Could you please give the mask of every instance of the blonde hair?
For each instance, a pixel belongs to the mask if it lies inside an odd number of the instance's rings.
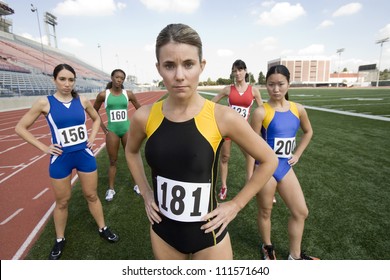
[[[188,25],[177,23],[179,24],[170,24],[166,26],[163,30],[161,30],[156,40],[156,46],[155,48],[157,61],[159,62],[159,54],[161,47],[171,42],[180,43],[191,45],[197,47],[199,57],[199,61],[202,61],[203,52],[202,51],[202,42],[198,33]]]

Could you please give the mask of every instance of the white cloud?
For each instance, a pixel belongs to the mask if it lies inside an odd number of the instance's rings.
[[[276,3],[269,12],[265,12],[261,13],[257,22],[259,24],[264,25],[275,26],[279,26],[291,21],[295,20],[301,16],[305,15],[305,11],[301,4],[292,5],[287,2],[283,2],[279,3]]]
[[[261,6],[266,7],[270,7],[275,4],[275,1],[271,1],[273,0],[269,1],[265,1],[261,3]]]
[[[145,5],[148,9],[157,11],[158,12],[173,12],[190,14],[193,13],[199,8],[201,0],[184,0],[186,1],[180,0],[141,0],[141,3]]]
[[[313,44],[305,48],[298,51],[298,54],[301,55],[319,55],[324,53],[324,45],[318,44]]]
[[[334,25],[334,22],[330,20],[325,20],[316,28],[326,28],[331,26]]]
[[[41,43],[41,38],[39,37],[33,37],[31,34],[27,33],[21,33],[23,34],[18,34],[21,36],[28,39],[35,41],[39,43]],[[45,35],[43,35],[42,38],[42,44],[47,45],[48,45],[48,37]]]
[[[97,1],[93,0],[65,0],[65,1],[58,3],[56,7],[54,8],[53,12],[58,15],[69,16],[109,16],[114,15],[115,11],[124,9],[126,6],[126,4],[121,2],[115,3],[115,0],[101,0]]]
[[[221,57],[226,57],[231,56],[235,53],[231,50],[227,49],[220,49],[218,50],[217,51],[217,55]]]
[[[360,11],[362,7],[362,4],[358,3],[352,3],[342,6],[333,13],[333,17],[344,16],[346,16],[354,14]]]
[[[378,39],[379,40],[389,37],[390,37],[390,23],[388,24],[383,28],[379,30]]]
[[[64,37],[66,38],[62,38],[61,41],[64,45],[66,45],[70,47],[77,48],[83,47],[85,45],[78,40],[79,39],[74,38],[70,38]]]
[[[276,49],[278,42],[278,40],[276,38],[272,37],[267,37],[263,39],[257,44],[263,49],[261,50],[268,51],[272,51]]]
[[[144,46],[144,50],[148,52],[154,52],[155,48],[155,45],[153,44],[147,44]]]

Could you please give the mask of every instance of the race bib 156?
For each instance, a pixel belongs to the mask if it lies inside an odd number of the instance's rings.
[[[82,143],[86,141],[87,141],[87,130],[85,124],[81,125],[75,126],[59,129],[59,133],[62,147],[66,147],[71,146]]]

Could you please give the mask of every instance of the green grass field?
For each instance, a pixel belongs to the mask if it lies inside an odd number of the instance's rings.
[[[309,209],[302,246],[308,253],[326,260],[390,260],[390,240],[388,236],[390,229],[390,182],[389,177],[390,157],[390,122],[307,109],[314,131],[314,135],[312,141],[299,162],[294,168],[302,186]],[[61,259],[97,259],[134,260],[153,259],[149,236],[149,223],[146,217],[143,200],[133,192],[134,183],[129,173],[122,148],[119,159],[116,187],[117,194],[112,202],[105,202],[104,196],[108,183],[107,171],[108,159],[104,150],[97,156],[99,175],[99,193],[104,209],[107,224],[120,234],[121,240],[115,244],[109,244],[98,236],[96,226],[89,212],[78,182],[73,191],[66,233],[67,244]],[[289,89],[290,100],[310,106],[374,115],[390,117],[390,89]],[[257,208],[254,198],[229,225],[235,259],[244,260],[253,260],[260,259],[259,244],[260,240],[257,232],[256,217]],[[287,228],[288,212],[279,195],[273,211],[272,224],[272,239],[276,247],[278,259],[286,259],[288,254],[288,241]],[[245,181],[244,158],[237,146],[233,145],[229,169],[228,183],[229,187],[228,199],[233,197]],[[55,237],[53,222],[51,218],[39,238],[25,259],[47,259]],[[267,99],[266,90],[261,88],[262,98]]]

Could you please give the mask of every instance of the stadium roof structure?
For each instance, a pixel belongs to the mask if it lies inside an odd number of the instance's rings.
[[[14,10],[8,6],[9,5],[1,1],[0,2],[0,16],[7,15],[9,15],[14,14]]]

